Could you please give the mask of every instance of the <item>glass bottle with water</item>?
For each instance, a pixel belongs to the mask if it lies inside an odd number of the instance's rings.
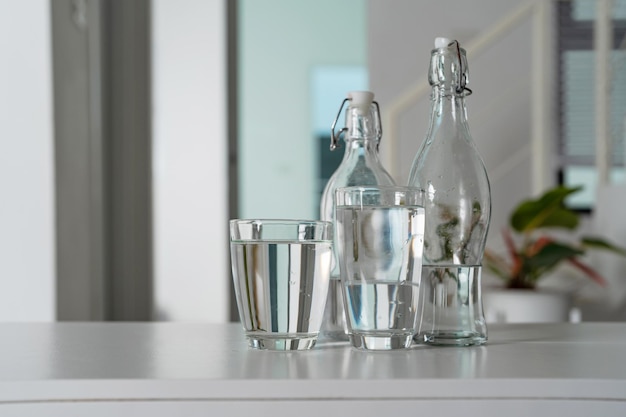
[[[417,341],[429,344],[463,346],[481,344],[487,340],[487,330],[482,308],[481,291],[481,266],[491,214],[490,186],[485,166],[470,134],[466,113],[465,98],[472,93],[467,86],[469,74],[465,49],[460,48],[458,41],[451,41],[445,38],[437,38],[431,54],[429,81],[432,88],[432,103],[429,129],[411,168],[409,185],[425,189],[425,235],[422,280],[422,309]]]
[[[346,149],[341,163],[329,180],[323,192],[321,203],[321,218],[336,224],[336,209],[335,192],[337,188],[349,186],[372,185],[396,185],[389,173],[383,167],[379,158],[378,150],[382,134],[382,128],[378,103],[374,99],[374,93],[367,91],[351,91],[342,103],[331,129],[331,152],[338,146],[339,136],[343,134]],[[337,258],[336,236],[333,247],[333,255],[331,277],[328,296],[321,333],[321,338],[334,341],[348,341],[340,278],[339,265]],[[345,125],[337,134],[335,130],[337,123],[346,104],[345,117]]]

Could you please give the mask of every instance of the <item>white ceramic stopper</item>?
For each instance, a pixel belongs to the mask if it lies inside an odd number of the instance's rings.
[[[350,91],[347,95],[348,98],[352,100],[350,106],[353,107],[358,108],[359,112],[364,114],[369,111],[370,105],[372,104],[374,97],[374,93],[369,91]]]
[[[443,48],[448,46],[450,42],[450,39],[443,37],[437,37],[434,42],[435,48],[440,49],[438,48]]]

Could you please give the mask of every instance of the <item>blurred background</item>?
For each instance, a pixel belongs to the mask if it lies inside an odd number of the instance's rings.
[[[0,0],[0,277],[0,321],[111,320],[187,320],[213,322],[237,320],[231,289],[227,221],[237,217],[318,218],[321,190],[339,162],[342,150],[328,152],[330,126],[348,90],[372,89],[382,110],[385,133],[381,147],[384,164],[399,182],[405,182],[414,157],[426,132],[430,106],[427,70],[435,36],[457,39],[468,51],[472,94],[467,101],[471,132],[484,159],[492,183],[493,215],[488,247],[501,247],[500,230],[507,224],[510,211],[519,202],[558,184],[585,186],[568,204],[585,214],[583,228],[626,247],[624,147],[626,140],[626,0],[506,0],[440,1],[385,0],[300,1],[282,0]],[[606,273],[607,289],[586,281],[577,283],[585,320],[622,320],[626,318],[626,265],[623,260],[590,259],[596,268]]]

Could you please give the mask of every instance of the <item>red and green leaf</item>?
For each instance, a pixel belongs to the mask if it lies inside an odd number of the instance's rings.
[[[583,250],[564,244],[552,241],[546,244],[535,254],[531,257],[527,258],[527,263],[530,268],[537,269],[541,269],[545,271],[550,269],[557,265],[559,262],[585,254]]]
[[[597,272],[587,265],[582,263],[578,259],[574,258],[568,258],[567,261],[584,273],[597,283],[602,286],[606,286],[607,284],[606,279]]]
[[[521,203],[514,211],[510,219],[511,226],[518,232],[523,233],[529,233],[536,229],[544,227],[552,227],[570,229],[575,229],[578,225],[578,217],[577,213],[564,207],[564,201],[566,197],[573,193],[580,191],[582,187],[557,187],[547,192],[539,198],[534,200],[527,200]]]
[[[613,244],[610,242],[601,238],[595,237],[582,237],[582,243],[585,247],[589,247],[599,249],[604,249],[623,256],[626,256],[626,249]]]

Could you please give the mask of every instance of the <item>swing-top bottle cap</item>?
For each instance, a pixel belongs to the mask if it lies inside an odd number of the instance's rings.
[[[334,150],[338,145],[339,135],[345,132],[346,136],[351,138],[360,137],[373,137],[379,142],[382,136],[382,124],[380,118],[380,111],[378,103],[374,99],[374,92],[357,90],[347,92],[347,98],[343,100],[338,113],[331,127],[331,140],[330,151]],[[346,126],[336,133],[335,129],[343,108],[348,103],[348,109],[345,114],[346,120]],[[359,119],[363,119],[365,121],[355,122]]]
[[[462,48],[457,40],[452,40],[445,37],[437,37],[434,41],[434,48],[431,52],[431,59],[429,71],[429,82],[431,86],[436,86],[443,87],[444,94],[449,95],[466,96],[471,94],[471,90],[466,86],[469,82],[469,75],[466,51]]]
[[[369,91],[350,91],[347,95],[348,99],[350,99],[350,107],[357,108],[360,114],[366,114],[369,110],[372,103],[374,99],[374,93]]]
[[[441,37],[436,37],[434,43],[436,49],[447,47],[450,43],[451,42],[449,38]]]

